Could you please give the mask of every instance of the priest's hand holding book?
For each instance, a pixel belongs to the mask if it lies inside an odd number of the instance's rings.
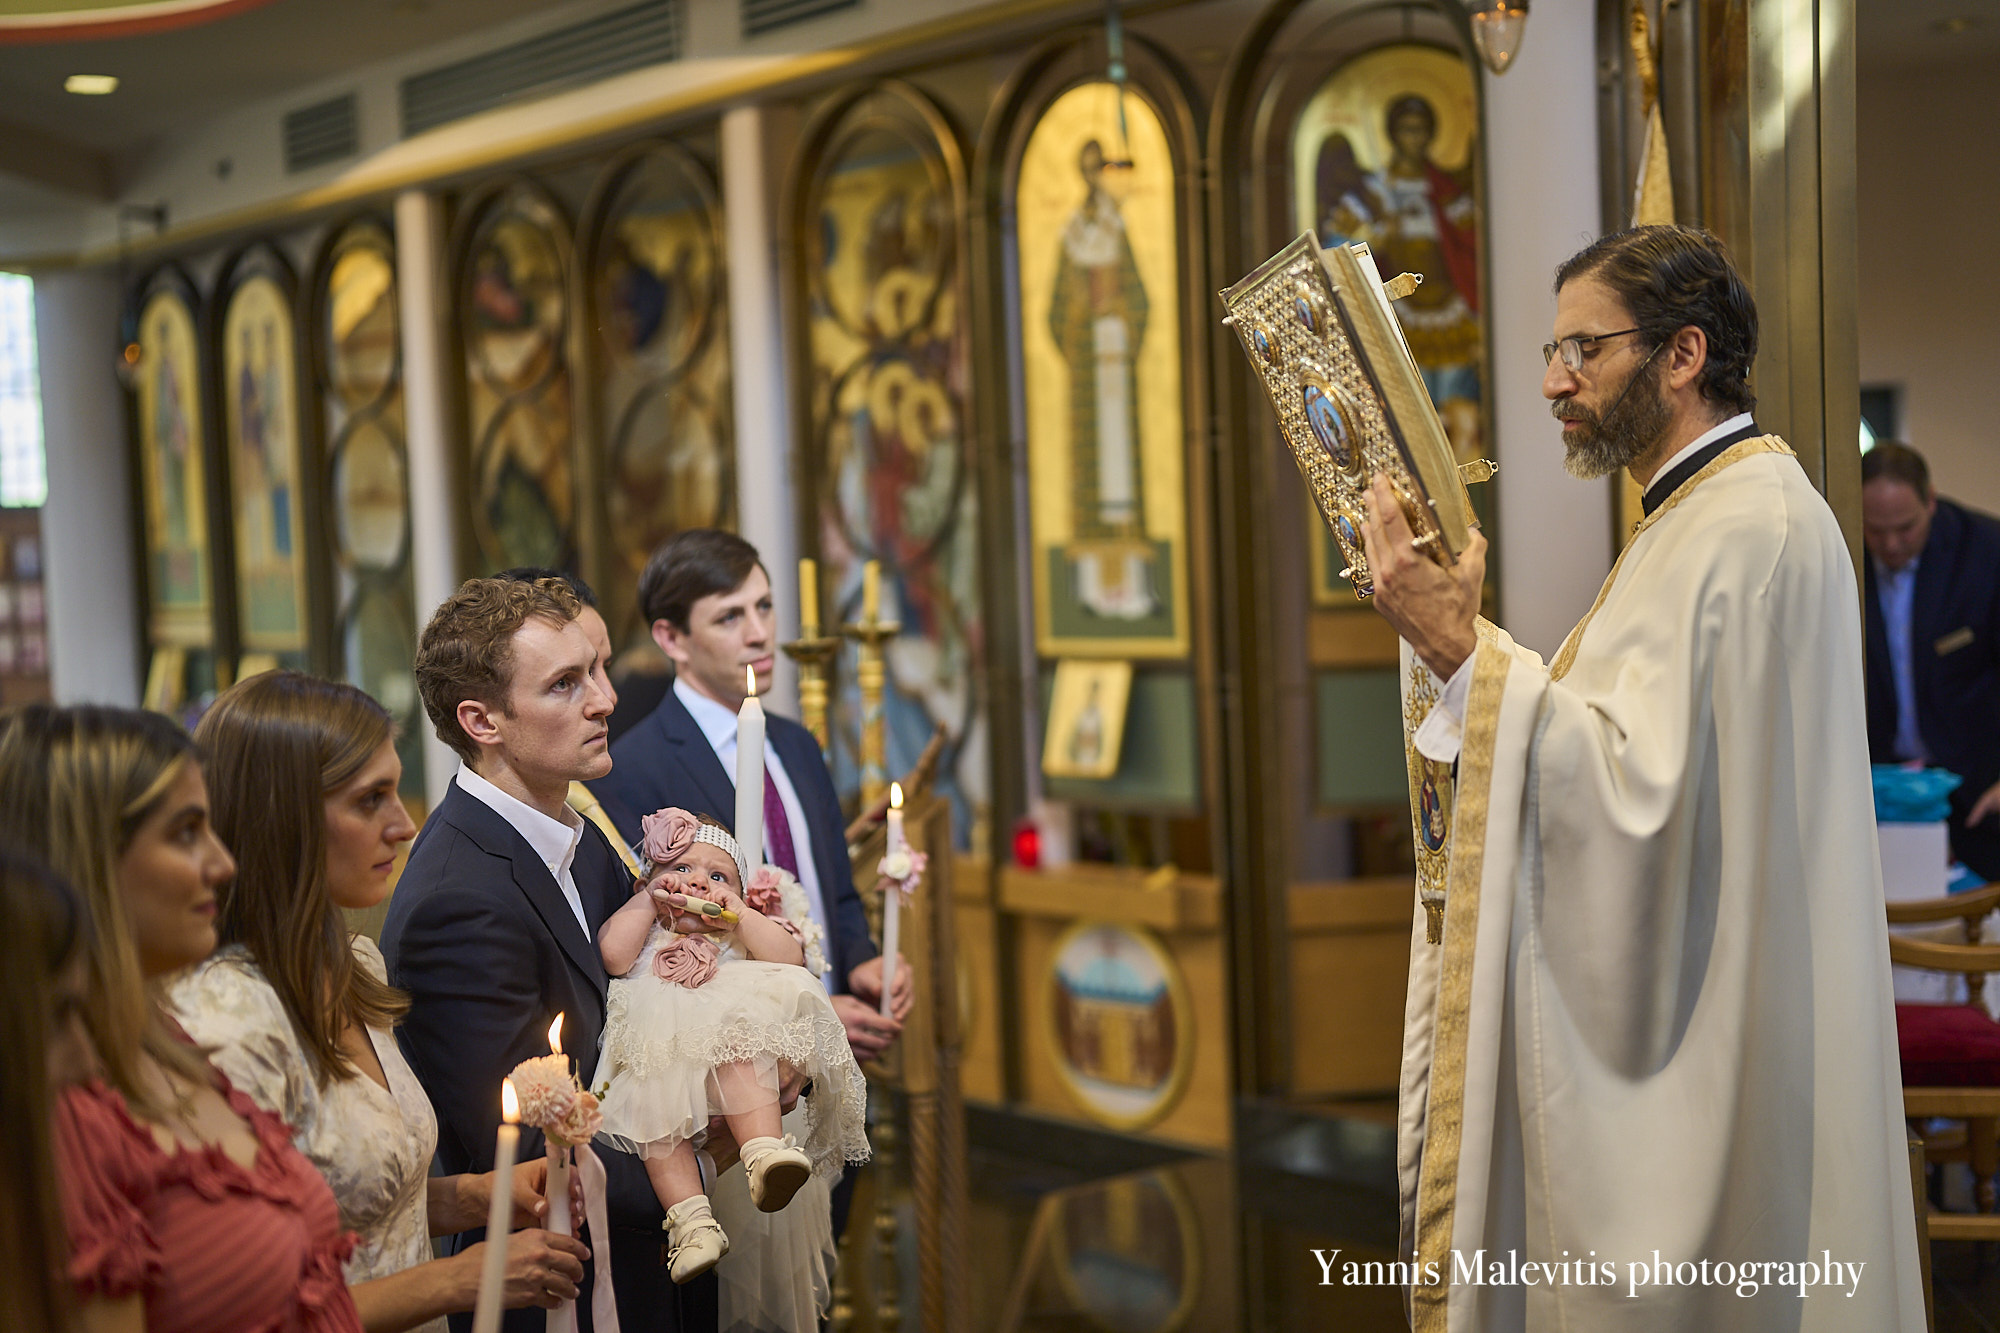
[[[1482,532],[1473,531],[1466,549],[1448,569],[1415,546],[1412,530],[1387,479],[1377,474],[1367,492],[1368,516],[1362,532],[1374,588],[1373,604],[1439,679],[1447,681],[1470,656],[1478,643],[1475,626],[1481,602],[1487,544]]]

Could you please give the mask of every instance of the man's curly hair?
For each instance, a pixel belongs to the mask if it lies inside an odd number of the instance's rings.
[[[538,618],[560,627],[578,616],[582,604],[564,579],[547,577],[525,582],[497,577],[470,579],[438,607],[423,631],[414,667],[416,685],[437,736],[469,763],[477,750],[457,719],[459,703],[472,699],[504,712],[513,672],[512,636],[530,619]]]

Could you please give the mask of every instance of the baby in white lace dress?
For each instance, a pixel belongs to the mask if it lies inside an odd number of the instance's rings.
[[[670,1272],[675,1282],[686,1282],[714,1267],[730,1248],[702,1187],[693,1149],[714,1115],[724,1117],[740,1149],[752,1200],[765,1213],[783,1209],[814,1172],[837,1176],[846,1162],[866,1159],[864,1085],[837,1014],[808,962],[810,944],[802,928],[784,914],[768,868],[752,882],[730,831],[711,820],[673,808],[645,818],[645,851],[655,872],[602,927],[597,940],[611,983],[601,1066],[610,1076],[602,1097],[603,1139],[616,1148],[639,1155],[667,1215]],[[808,1128],[804,1149],[780,1133],[780,1086],[792,1070],[810,1081]],[[728,935],[674,932],[669,922],[702,902],[717,904],[737,919]]]

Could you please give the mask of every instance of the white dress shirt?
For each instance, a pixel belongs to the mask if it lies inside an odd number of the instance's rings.
[[[553,819],[502,790],[462,764],[455,781],[465,791],[495,811],[526,840],[550,872],[571,909],[586,940],[594,941],[572,873],[574,858],[582,837],[583,819],[565,805],[563,809],[564,820]]]
[[[814,920],[830,943],[831,930],[812,848],[810,832],[795,787],[769,738],[768,729],[764,749],[766,775],[778,794],[789,827],[798,864],[798,876]],[[712,747],[733,789],[735,784],[738,716],[720,703],[704,695],[677,677],[672,688]],[[745,859],[753,865],[770,862],[770,840],[767,828],[764,847],[756,858],[746,849]],[[734,810],[708,813],[719,819],[733,819]],[[831,992],[835,981],[830,971],[820,979]]]
[[[1447,681],[1441,682],[1432,674],[1433,684],[1438,688],[1439,700],[1413,735],[1414,747],[1426,758],[1443,763],[1456,762],[1461,748],[1463,719],[1475,653],[1467,658]],[[1740,413],[1712,427],[1669,458],[1654,474],[1646,491],[1648,495],[1680,463],[1714,441],[1753,424],[1752,413]]]

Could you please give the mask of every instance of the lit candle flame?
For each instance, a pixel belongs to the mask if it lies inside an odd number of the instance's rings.
[[[746,694],[754,697],[757,693],[757,683],[754,665],[746,665]]]
[[[509,1124],[517,1123],[519,1116],[518,1100],[511,1078],[503,1078],[502,1097],[503,1121]]]
[[[548,1039],[553,1053],[562,1054],[561,1035],[564,1015],[559,1012],[548,1030]]]
[[[891,783],[890,806],[895,809],[902,809],[904,802],[902,789],[899,783]]]

